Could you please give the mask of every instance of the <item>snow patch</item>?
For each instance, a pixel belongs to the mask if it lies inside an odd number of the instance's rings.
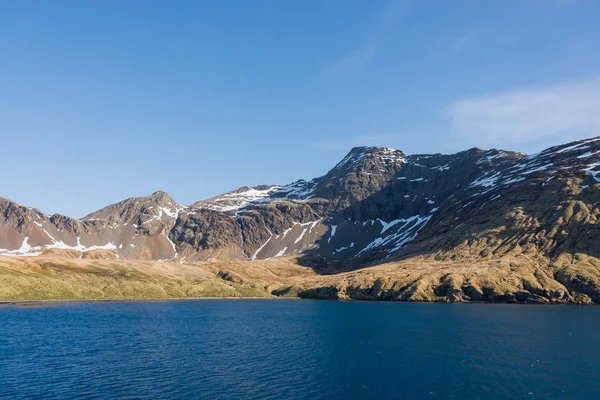
[[[337,249],[333,252],[334,254],[337,253],[350,249],[350,248],[354,247],[355,243],[354,242],[350,242],[352,243],[349,246],[345,247],[341,247]]]
[[[330,242],[332,238],[335,234],[337,229],[337,225],[331,225],[331,231],[330,236],[328,240],[328,244]]]
[[[488,187],[492,187],[496,186],[500,176],[500,172],[497,172],[491,175],[487,176],[485,176],[485,175],[479,178],[474,181],[469,185],[470,187],[479,186]]]
[[[281,186],[272,186],[265,189],[259,189],[247,187],[209,199],[199,204],[200,208],[223,212],[228,212],[238,210],[247,206],[253,203],[269,200],[269,196],[282,188]]]
[[[600,175],[600,171],[596,171],[593,169],[599,166],[600,166],[600,162],[595,162],[597,163],[593,163],[586,166],[588,167],[582,170],[588,173],[592,176],[595,181],[600,182],[600,177],[597,175]]]
[[[395,226],[396,225],[402,222],[404,223],[398,228],[396,232],[385,237],[379,237],[374,240],[359,252],[356,256],[358,256],[370,250],[380,247],[391,245],[394,246],[387,250],[388,256],[398,250],[411,241],[415,239],[419,232],[427,223],[431,219],[431,215],[422,217],[417,215],[411,217],[404,219],[393,221]]]
[[[543,187],[547,185],[551,180],[555,178],[555,176],[552,176],[550,177],[543,182],[541,186]]]
[[[270,242],[273,237],[273,233],[269,230],[270,235],[269,239],[258,248],[255,253],[251,256],[250,260],[253,261],[254,261],[262,249]]]
[[[274,256],[275,258],[278,257],[284,256],[285,252],[287,251],[288,247],[285,247],[281,250]]]

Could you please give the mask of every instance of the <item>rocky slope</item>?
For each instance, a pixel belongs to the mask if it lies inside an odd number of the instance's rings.
[[[150,196],[141,198],[132,198],[105,208],[78,220],[57,214],[49,216],[35,209],[21,206],[9,200],[0,198],[0,248],[0,254],[19,256],[36,256],[53,249],[72,250],[81,253],[102,249],[112,251],[117,258],[138,259],[171,260],[178,258],[175,244],[169,240],[169,234],[184,207],[177,204],[165,192],[157,192]]]
[[[472,149],[452,155],[406,155],[397,150],[377,147],[356,147],[327,174],[309,181],[300,180],[284,186],[246,187],[187,206],[179,205],[163,191],[141,198],[133,198],[107,207],[81,219],[47,214],[0,198],[0,254],[6,256],[38,255],[57,250],[72,251],[84,259],[97,250],[124,260],[161,260],[182,264],[210,260],[262,260],[290,256],[321,274],[334,274],[389,262],[407,261],[443,266],[447,263],[507,261],[520,267],[530,263],[537,268],[553,268],[546,275],[563,285],[566,276],[584,286],[577,274],[560,272],[559,265],[581,266],[589,272],[598,265],[600,232],[599,227],[600,137],[550,148],[532,156],[509,151]],[[471,298],[464,290],[460,296]]]

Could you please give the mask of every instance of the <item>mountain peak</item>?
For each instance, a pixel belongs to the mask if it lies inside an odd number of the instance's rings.
[[[350,151],[334,168],[334,170],[342,168],[352,168],[361,164],[368,159],[380,159],[386,162],[399,163],[403,163],[406,161],[404,153],[402,151],[390,148],[373,146],[362,146],[358,147],[353,147]]]
[[[160,190],[155,192],[151,195],[146,197],[145,199],[146,199],[157,204],[161,206],[176,204],[176,203],[171,196],[167,193],[163,191]]]
[[[349,154],[365,153],[374,154],[392,154],[399,153],[403,154],[402,150],[398,150],[393,148],[377,146],[356,146],[350,149]]]
[[[161,190],[157,190],[159,191],[154,192],[150,197],[157,200],[166,200],[171,201],[172,199],[167,193]]]

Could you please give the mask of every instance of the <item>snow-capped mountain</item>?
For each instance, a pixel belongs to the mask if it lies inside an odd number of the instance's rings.
[[[345,268],[414,255],[439,259],[460,257],[465,254],[483,257],[498,254],[528,254],[552,257],[559,253],[579,250],[597,254],[600,175],[600,137],[550,148],[532,156],[509,151],[472,149],[455,154],[407,155],[398,150],[378,147],[357,147],[323,176],[308,181],[300,180],[284,186],[271,185],[242,188],[186,206],[178,204],[162,191],[147,197],[132,198],[107,207],[78,220],[59,215],[51,216],[0,198],[0,255],[38,255],[50,250],[69,250],[85,257],[95,251],[109,252],[122,259],[158,260],[185,263],[211,259],[251,260],[290,256],[299,257],[300,261],[328,268]]]

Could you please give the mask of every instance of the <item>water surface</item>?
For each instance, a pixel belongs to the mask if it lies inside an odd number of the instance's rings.
[[[164,398],[248,399],[387,398],[410,399],[600,399],[600,343],[600,307],[487,305],[483,304],[421,304],[361,302],[245,300],[201,300],[189,301],[45,304],[0,307],[0,398]]]

